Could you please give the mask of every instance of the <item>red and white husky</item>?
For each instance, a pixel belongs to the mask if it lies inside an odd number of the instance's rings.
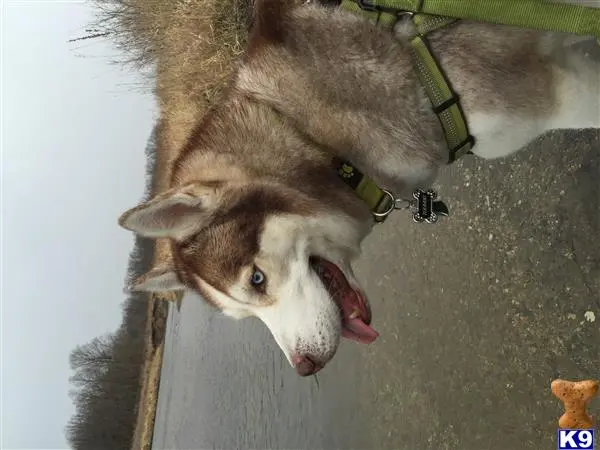
[[[172,239],[173,263],[153,269],[132,288],[145,291],[192,290],[233,318],[256,316],[265,323],[290,362],[301,376],[314,374],[333,358],[342,336],[367,344],[375,339],[368,300],[350,266],[373,223],[369,208],[330,168],[334,155],[352,162],[382,186],[402,195],[429,184],[449,157],[443,132],[414,70],[411,50],[400,30],[394,35],[349,12],[312,5],[286,8],[280,0],[257,1],[255,24],[247,54],[235,73],[225,100],[197,125],[175,162],[170,190],[122,214],[120,225],[143,236]],[[473,152],[480,157],[494,158],[513,153],[550,129],[600,127],[600,63],[572,49],[563,35],[469,22],[461,22],[431,35],[430,44],[460,97],[470,130],[477,142]]]

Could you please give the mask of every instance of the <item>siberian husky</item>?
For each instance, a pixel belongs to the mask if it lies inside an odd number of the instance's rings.
[[[314,374],[332,359],[342,337],[368,344],[379,336],[371,326],[370,306],[351,266],[374,222],[368,207],[331,169],[333,156],[350,161],[381,185],[403,196],[430,184],[449,157],[442,129],[414,69],[405,24],[391,34],[363,18],[339,9],[311,4],[289,8],[281,0],[259,0],[249,46],[233,77],[224,100],[197,125],[174,164],[170,190],[122,214],[119,225],[146,237],[171,239],[173,262],[153,269],[131,288],[145,292],[192,290],[234,319],[255,315],[265,323],[292,366],[303,376]],[[549,129],[600,128],[600,63],[570,48],[570,36],[464,21],[435,32],[429,37],[430,45],[460,98],[471,133],[477,139],[473,152],[483,158],[498,158],[515,152]]]

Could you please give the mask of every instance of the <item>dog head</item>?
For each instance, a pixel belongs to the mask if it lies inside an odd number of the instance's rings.
[[[145,237],[172,239],[173,264],[154,269],[134,283],[133,290],[154,292],[192,289],[227,315],[237,318],[256,316],[265,323],[290,363],[304,376],[316,373],[335,355],[341,336],[367,343],[375,339],[377,334],[369,325],[371,318],[369,304],[352,271],[351,261],[358,255],[361,241],[370,230],[363,222],[337,211],[328,210],[317,200],[281,183],[249,181],[239,182],[214,182],[207,183],[197,182],[173,189],[124,213],[120,219],[120,225]]]

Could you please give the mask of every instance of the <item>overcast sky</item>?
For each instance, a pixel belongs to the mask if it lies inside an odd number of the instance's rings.
[[[117,226],[118,214],[140,201],[144,185],[144,149],[157,112],[152,95],[144,92],[140,75],[109,64],[109,59],[118,53],[106,42],[67,44],[67,40],[82,35],[94,12],[88,4],[55,0],[19,1],[0,0],[2,4],[2,129],[0,133],[2,148],[1,175],[2,199],[1,294],[2,420],[1,449],[34,449],[67,448],[63,428],[74,410],[68,394],[70,370],[67,362],[70,349],[98,335],[115,330],[121,319],[120,305],[126,297],[122,292],[128,256],[133,246],[133,235]]]

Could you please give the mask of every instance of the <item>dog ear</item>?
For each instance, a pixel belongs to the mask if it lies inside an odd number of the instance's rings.
[[[135,280],[126,290],[129,292],[168,292],[186,290],[185,284],[181,283],[172,265],[164,264],[155,267],[145,274]]]
[[[194,184],[172,189],[123,213],[119,219],[119,225],[144,237],[157,238],[171,238],[179,241],[197,232],[205,226],[207,221],[220,204],[223,194],[223,185],[218,183],[208,185]]]

